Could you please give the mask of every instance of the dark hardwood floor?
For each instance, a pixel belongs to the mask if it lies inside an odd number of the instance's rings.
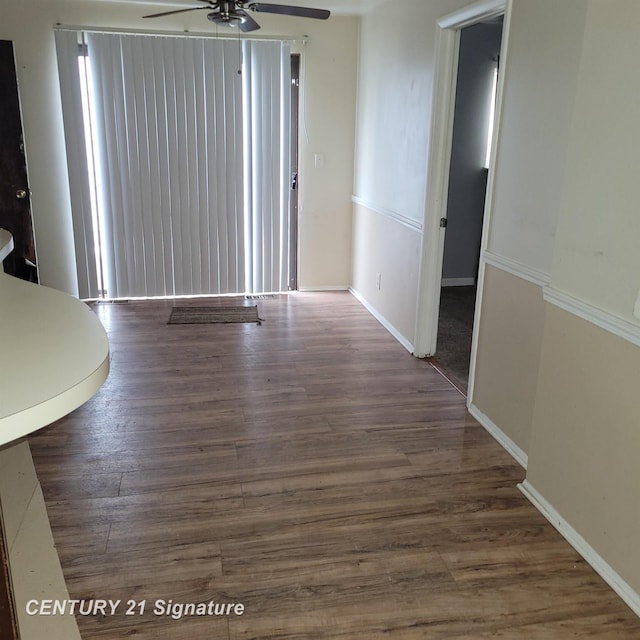
[[[640,621],[516,489],[525,473],[466,411],[464,398],[427,362],[414,359],[347,293],[288,295],[257,301],[263,324],[167,325],[171,301],[101,304],[94,307],[109,333],[113,370],[101,391],[83,407],[29,440],[71,598],[123,600],[115,615],[78,616],[83,639],[231,640],[392,639],[639,639]],[[243,615],[173,617],[153,614],[155,601],[243,603]],[[128,600],[135,601],[135,615],[125,615]]]

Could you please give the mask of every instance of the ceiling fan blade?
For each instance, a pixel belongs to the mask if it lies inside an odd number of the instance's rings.
[[[309,18],[320,19],[328,19],[331,11],[323,9],[317,9],[285,5],[255,2],[248,5],[247,8],[253,11]]]
[[[170,15],[191,11],[205,9],[209,9],[210,7],[199,6],[197,7],[193,7],[184,9],[176,10],[147,15],[143,16],[143,18],[155,18]]]
[[[250,16],[246,12],[242,11],[243,12],[239,12],[242,16],[242,20],[239,25],[240,30],[243,32],[249,32],[254,31],[260,29],[260,25]]]

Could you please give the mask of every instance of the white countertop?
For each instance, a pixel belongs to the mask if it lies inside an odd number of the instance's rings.
[[[95,314],[82,302],[64,293],[20,280],[0,272],[0,447],[51,423],[75,409],[95,394],[107,377],[109,369],[109,349],[105,330]],[[6,232],[0,236],[0,256],[6,239]]]

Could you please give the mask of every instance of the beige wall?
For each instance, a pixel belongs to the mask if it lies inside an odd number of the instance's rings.
[[[494,267],[488,266],[485,274],[481,318],[477,338],[478,348],[473,404],[488,417],[526,454],[529,450],[532,428],[545,309],[541,287]]]
[[[640,55],[640,5],[633,0],[589,0],[582,54],[568,144],[567,160],[551,277],[551,290],[591,304],[585,308],[589,322],[548,304],[529,461],[528,481],[549,502],[635,591],[640,593],[640,552],[636,543],[640,537],[640,435],[637,400],[640,368],[640,321],[631,315],[640,282],[640,218],[638,208],[640,164],[637,151],[640,138],[635,105],[640,99],[636,62]],[[603,327],[623,323],[630,339],[619,338]]]
[[[2,0],[2,20],[0,24],[0,38],[14,40],[23,113],[24,134],[32,196],[32,205],[39,264],[42,283],[77,294],[69,195],[53,32],[54,24],[134,29],[203,32],[212,33],[216,28],[199,12],[181,14],[152,22],[143,20],[140,16],[153,11],[153,5],[90,0]],[[300,214],[301,218],[301,286],[347,286],[350,278],[351,193],[352,189],[358,26],[357,18],[334,16],[327,22],[278,17],[260,14],[261,34],[292,36],[309,35],[309,42],[304,49],[304,89],[306,96],[301,144]],[[325,155],[325,169],[314,170],[313,156],[317,151]]]
[[[639,505],[640,475],[640,433],[638,413],[638,382],[640,378],[640,348],[558,308],[548,304],[545,325],[527,480],[636,591],[640,593],[640,514]]]
[[[637,594],[640,590],[640,514],[638,507],[640,484],[640,437],[637,401],[640,359],[640,322],[631,315],[640,283],[640,218],[637,214],[640,139],[635,106],[640,99],[640,85],[632,80],[640,49],[637,33],[640,22],[640,5],[633,0],[562,2],[562,30],[557,32],[542,4],[516,0],[506,73],[505,114],[497,172],[490,249],[526,267],[549,273],[549,299],[576,309],[572,314],[550,303],[540,303],[541,291],[534,284],[507,285],[505,275],[499,288],[489,267],[483,299],[474,402],[528,454],[527,481],[541,498],[543,506],[553,509]],[[522,102],[527,90],[518,86],[535,78],[548,78],[542,97],[531,104]],[[537,368],[537,374],[508,379],[504,370],[520,364]],[[521,325],[510,330],[500,324],[504,307],[518,308],[513,320]],[[491,374],[501,376],[502,389],[488,393]],[[618,337],[608,329],[621,325],[630,339]],[[513,394],[522,399],[518,408],[512,404]],[[550,116],[557,109],[561,124]],[[554,60],[547,60],[548,51],[554,51]],[[511,339],[515,330],[519,345]]]

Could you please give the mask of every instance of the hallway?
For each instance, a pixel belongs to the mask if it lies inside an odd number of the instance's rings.
[[[552,638],[631,639],[640,635],[640,621],[516,489],[525,473],[467,412],[463,397],[427,362],[412,358],[349,293],[287,295],[257,301],[262,324],[168,325],[171,301],[94,305],[111,338],[112,374],[98,394],[80,409],[29,439],[71,598],[117,599],[148,604],[141,615],[125,615],[124,604],[115,615],[77,617],[83,640],[115,639],[134,634],[139,640],[280,639],[418,640],[500,638],[539,640]],[[151,612],[155,601],[243,603],[243,615],[174,617]]]

